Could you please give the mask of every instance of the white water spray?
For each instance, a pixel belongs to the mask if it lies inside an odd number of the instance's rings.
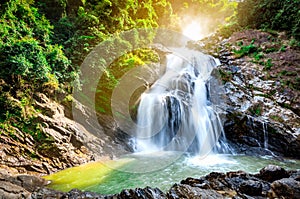
[[[167,56],[167,61],[164,72],[148,91],[142,94],[138,110],[137,120],[138,128],[137,150],[147,152],[164,150],[171,151],[188,151],[198,155],[205,155],[209,154],[214,150],[218,150],[227,151],[228,146],[219,140],[220,137],[225,138],[221,122],[219,117],[208,98],[209,94],[207,83],[214,68],[219,62],[212,57],[199,52],[185,49],[179,56],[174,53]]]

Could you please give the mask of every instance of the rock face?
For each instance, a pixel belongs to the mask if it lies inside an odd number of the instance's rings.
[[[21,176],[13,176],[0,172],[0,194],[6,198],[30,198],[34,199],[43,198],[68,198],[72,199],[81,198],[118,199],[127,199],[131,198],[138,199],[180,199],[185,198],[189,199],[204,198],[209,198],[213,199],[226,198],[283,198],[296,199],[300,197],[300,170],[292,171],[287,171],[280,167],[273,165],[269,165],[256,174],[251,174],[241,171],[229,172],[225,173],[213,172],[203,177],[197,178],[188,178],[177,184],[175,184],[165,193],[158,189],[149,187],[124,190],[117,194],[111,195],[103,195],[96,193],[88,192],[84,192],[74,189],[66,193],[49,189],[44,186],[48,183],[44,180],[36,177],[23,175]]]
[[[13,170],[17,173],[50,173],[77,165],[83,164],[92,160],[105,157],[111,158],[121,153],[125,153],[130,147],[126,146],[127,138],[113,126],[113,120],[107,116],[101,119],[106,125],[99,125],[97,122],[97,127],[92,122],[85,126],[82,125],[77,121],[72,120],[71,113],[66,111],[65,107],[50,99],[43,94],[39,93],[34,95],[35,103],[35,107],[40,110],[36,120],[41,124],[41,131],[49,137],[42,143],[38,144],[29,134],[25,134],[19,131],[17,139],[0,134],[0,168]],[[78,103],[73,107],[78,107],[81,113],[89,117],[90,110]]]
[[[300,62],[300,52],[299,48],[290,44],[291,42],[282,35],[275,35],[255,30],[248,30],[243,32],[235,33],[228,39],[224,39],[215,35],[199,43],[191,44],[191,48],[199,49],[220,59],[221,65],[216,69],[215,76],[223,81],[224,89],[224,104],[220,106],[225,111],[224,128],[227,138],[231,141],[231,145],[235,146],[236,152],[241,153],[263,155],[281,155],[300,158],[300,94],[299,90]]]

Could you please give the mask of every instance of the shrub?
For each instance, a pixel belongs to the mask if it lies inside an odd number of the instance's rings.
[[[240,58],[238,57],[244,57],[242,56],[248,55],[257,51],[258,50],[256,46],[254,45],[254,41],[252,41],[249,45],[245,46],[242,45],[239,50],[234,49],[233,51],[236,56],[236,57]]]

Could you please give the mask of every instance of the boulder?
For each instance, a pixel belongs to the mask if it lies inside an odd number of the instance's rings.
[[[191,199],[206,198],[213,199],[217,199],[226,198],[221,195],[221,194],[214,190],[206,189],[202,189],[198,187],[193,187],[189,185],[185,184],[175,184],[169,191],[167,194],[167,198],[170,199],[184,199],[182,198]]]
[[[25,189],[20,186],[14,184],[9,182],[3,181],[2,181],[0,185],[0,194],[1,198],[10,199],[22,199],[24,198],[29,199],[31,194]]]
[[[269,193],[270,198],[284,198],[295,199],[299,199],[300,197],[300,182],[290,178],[282,178],[284,179],[277,180],[272,183],[271,186],[270,195]]]
[[[260,170],[258,175],[255,175],[259,178],[266,181],[271,182],[284,178],[288,178],[289,176],[288,172],[283,168],[275,165],[269,165]]]
[[[244,193],[251,196],[258,196],[262,194],[262,183],[260,181],[248,180],[240,184],[239,188],[240,192]]]
[[[108,197],[111,199],[117,198],[120,199],[134,198],[139,199],[164,199],[166,198],[166,194],[161,191],[160,189],[156,188],[147,187],[143,189],[141,188],[140,188],[125,190],[121,191],[121,193]]]
[[[27,175],[13,175],[8,172],[4,170],[0,170],[0,194],[1,198],[9,199],[24,198],[30,198],[32,192],[33,192],[39,187],[43,187],[49,183],[45,180],[41,178],[35,176]]]

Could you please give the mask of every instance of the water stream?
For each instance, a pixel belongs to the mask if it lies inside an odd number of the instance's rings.
[[[268,149],[268,133],[267,129],[268,131],[267,127],[267,123],[264,122],[263,125],[264,141],[264,148],[267,149]]]

